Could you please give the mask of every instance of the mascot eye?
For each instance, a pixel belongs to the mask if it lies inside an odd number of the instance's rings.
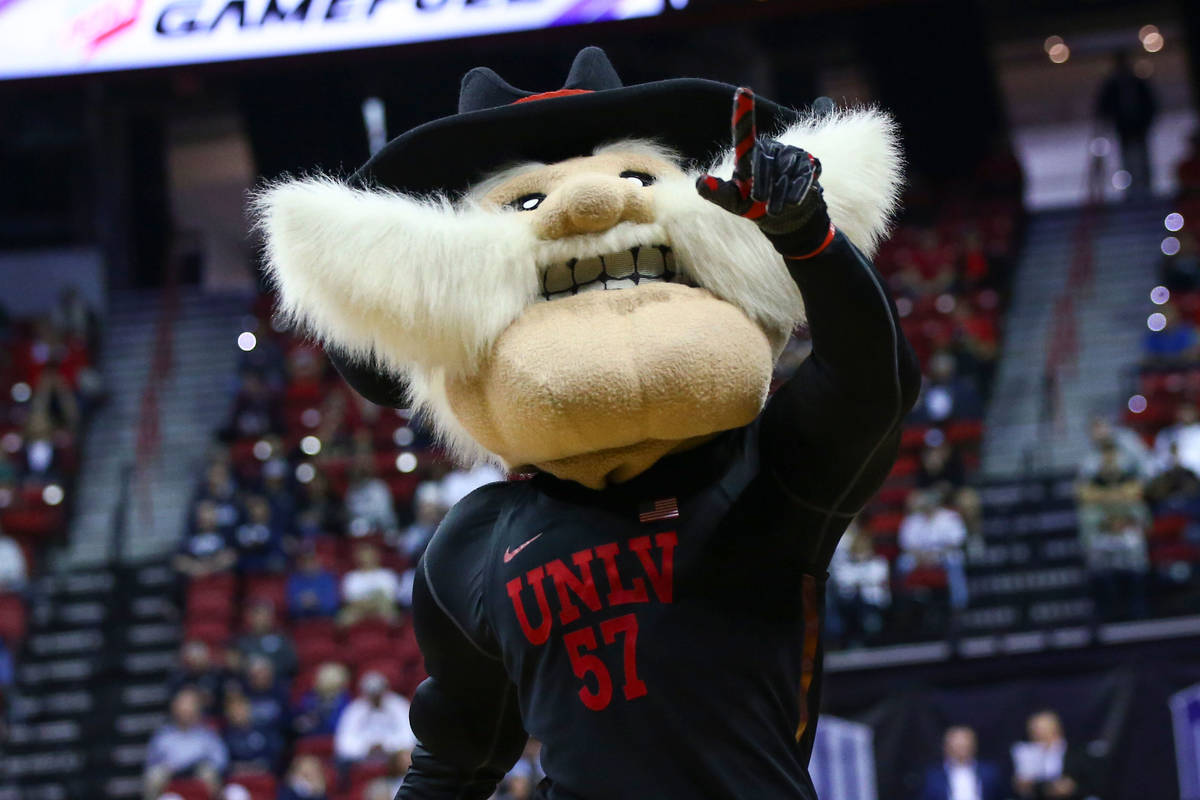
[[[644,172],[631,170],[627,170],[620,173],[620,177],[631,181],[637,183],[642,186],[649,186],[655,182],[654,176]]]
[[[544,200],[546,195],[542,193],[531,193],[520,197],[510,202],[509,206],[519,211],[528,211],[536,209]]]

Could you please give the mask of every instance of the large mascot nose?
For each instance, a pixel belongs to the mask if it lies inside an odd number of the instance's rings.
[[[542,238],[558,238],[572,235],[603,232],[624,221],[647,222],[653,218],[648,191],[633,182],[613,176],[596,175],[575,177],[565,182],[554,190],[543,213],[539,215],[539,233]]]

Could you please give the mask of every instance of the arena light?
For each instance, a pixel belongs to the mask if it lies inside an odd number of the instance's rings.
[[[1184,227],[1184,218],[1179,212],[1172,212],[1165,217],[1164,226],[1169,232],[1177,232]]]
[[[313,465],[308,463],[300,463],[295,470],[295,476],[297,481],[302,484],[308,484],[316,477],[316,471]]]
[[[1164,286],[1160,285],[1153,288],[1150,293],[1150,298],[1153,303],[1157,305],[1162,305],[1169,301],[1170,297],[1170,291]]]
[[[1169,256],[1174,256],[1180,251],[1180,241],[1174,236],[1167,236],[1162,241],[1160,247],[1162,254]]]
[[[1154,32],[1147,35],[1142,41],[1142,45],[1145,50],[1150,53],[1157,53],[1163,49],[1165,42],[1164,38],[1161,33]]]
[[[1064,44],[1064,41],[1062,37],[1057,35],[1051,35],[1045,39],[1043,47],[1045,52],[1049,54],[1054,47]]]
[[[945,314],[951,313],[954,309],[956,302],[954,296],[948,293],[943,293],[936,298],[935,303],[935,307],[938,312]]]
[[[321,414],[319,410],[314,408],[304,409],[301,415],[300,420],[303,425],[308,428],[315,428],[321,423]]]
[[[398,455],[396,461],[397,470],[402,473],[411,473],[416,469],[418,462],[416,455],[411,452],[406,451]]]
[[[44,503],[49,506],[56,506],[63,502],[65,495],[64,490],[56,484],[49,484],[42,490],[42,498]]]
[[[396,445],[400,447],[406,447],[412,444],[415,437],[412,429],[406,426],[402,426],[395,429],[393,433],[393,440]]]
[[[1154,34],[1159,34],[1160,32],[1156,25],[1148,24],[1143,26],[1139,29],[1138,36],[1139,41],[1143,43],[1145,42],[1146,38]]]
[[[12,504],[13,498],[13,491],[7,487],[2,487],[0,490],[0,508],[7,508]]]
[[[1048,52],[1049,59],[1056,64],[1061,64],[1067,62],[1070,56],[1070,51],[1068,46],[1064,43],[1058,43],[1051,47]]]
[[[1112,181],[1113,187],[1119,191],[1124,191],[1128,189],[1132,182],[1132,177],[1129,171],[1123,169],[1117,171],[1113,174]]]
[[[908,316],[912,313],[913,307],[911,300],[906,297],[898,297],[895,301],[896,308],[899,316],[903,318]]]
[[[252,452],[255,458],[263,462],[267,461],[272,456],[273,450],[272,444],[265,440],[259,440],[253,445]]]
[[[1133,69],[1136,76],[1143,79],[1147,79],[1153,76],[1155,69],[1153,61],[1147,57],[1142,57],[1135,60]]]
[[[32,394],[32,390],[29,384],[22,381],[20,381],[13,384],[11,388],[10,393],[13,401],[17,403],[24,403],[30,400]]]
[[[9,432],[0,437],[0,445],[7,453],[16,453],[21,449],[23,442],[22,437],[17,432]]]
[[[1147,409],[1147,400],[1142,394],[1135,394],[1129,398],[1127,406],[1130,411],[1135,414],[1141,414]]]
[[[1094,137],[1089,144],[1089,151],[1095,157],[1102,158],[1107,156],[1111,151],[1111,143],[1106,137]]]
[[[240,349],[245,352],[250,352],[257,346],[257,339],[255,334],[249,331],[244,331],[237,337],[237,344]]]
[[[937,447],[942,445],[945,441],[945,435],[943,431],[936,427],[932,427],[926,431],[923,438],[925,445],[929,447]]]
[[[1147,326],[1151,331],[1158,332],[1163,330],[1166,326],[1166,316],[1160,312],[1153,312],[1147,319]]]
[[[322,444],[317,436],[309,435],[302,438],[300,444],[301,451],[307,455],[312,456],[317,455],[321,450]]]

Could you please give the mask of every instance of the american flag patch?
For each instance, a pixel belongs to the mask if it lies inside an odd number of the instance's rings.
[[[639,504],[639,522],[647,523],[679,517],[677,498],[670,498],[657,500],[652,503]]]

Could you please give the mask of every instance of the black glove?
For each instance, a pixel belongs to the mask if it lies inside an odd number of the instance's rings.
[[[786,257],[801,258],[815,254],[832,238],[832,229],[818,180],[821,170],[820,161],[802,149],[786,145],[772,139],[756,137],[753,119],[753,95],[746,89],[738,89],[734,103],[733,127],[736,158],[733,179],[726,181],[710,175],[701,176],[696,183],[701,196],[730,212],[753,219],[779,252]]]

